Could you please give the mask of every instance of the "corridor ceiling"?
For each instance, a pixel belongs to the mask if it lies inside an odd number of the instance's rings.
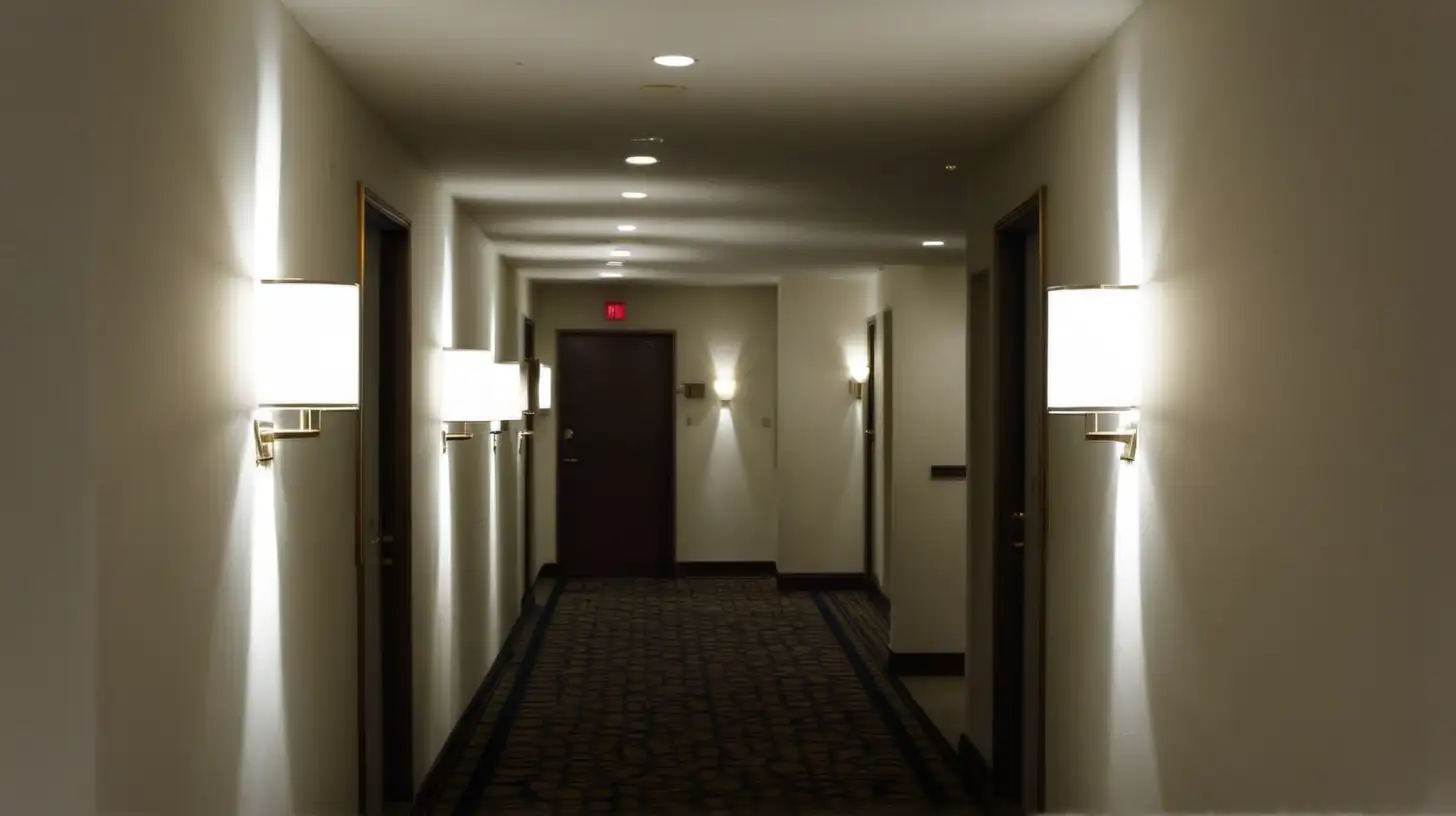
[[[532,278],[597,279],[602,272],[623,272],[627,278],[722,283],[774,280],[786,274],[867,272],[886,264],[961,263],[965,167],[1055,94],[1134,11],[1140,0],[286,0],[298,19],[363,97],[420,157],[435,169],[512,264]],[[698,63],[678,69],[654,64],[658,55],[689,55]],[[650,167],[627,164],[625,157],[646,154],[660,159]],[[613,248],[630,251],[619,269],[607,269]],[[627,191],[648,193],[646,199],[623,199]]]

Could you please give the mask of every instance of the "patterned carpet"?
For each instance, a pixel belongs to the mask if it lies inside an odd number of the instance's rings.
[[[964,781],[944,740],[894,679],[884,674],[884,620],[860,593],[779,593],[772,578],[655,580],[571,583],[557,588],[541,613],[529,619],[463,750],[446,769],[439,790],[416,811],[428,815],[541,812],[916,813],[931,810],[969,811]]]

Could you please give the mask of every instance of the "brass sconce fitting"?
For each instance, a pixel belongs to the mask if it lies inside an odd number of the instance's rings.
[[[256,460],[260,465],[273,461],[276,453],[275,445],[278,441],[320,437],[322,430],[321,409],[297,409],[299,428],[278,429],[272,420],[254,420],[254,429]]]

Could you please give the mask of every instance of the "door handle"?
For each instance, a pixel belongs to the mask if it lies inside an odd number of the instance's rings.
[[[1016,512],[1012,514],[1012,521],[1017,525],[1016,535],[1016,539],[1011,542],[1012,547],[1018,549],[1024,548],[1025,527],[1024,526],[1026,515],[1024,512]]]
[[[560,460],[564,463],[578,463],[579,459],[572,457],[565,457]]]

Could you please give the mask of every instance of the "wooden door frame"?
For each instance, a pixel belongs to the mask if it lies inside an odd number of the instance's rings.
[[[676,466],[677,444],[676,365],[676,330],[626,329],[597,329],[556,329],[557,366],[561,364],[561,339],[568,336],[651,337],[667,337],[669,341],[669,389],[667,397],[672,402],[669,414],[669,439],[673,453],[668,469],[668,498],[666,510],[669,517],[669,564],[669,571],[677,566],[677,520],[676,503],[677,493]],[[557,538],[557,563],[563,574],[567,574],[560,544],[561,519],[563,508],[561,485],[561,470],[558,454],[555,464],[555,507]],[[553,409],[557,414],[556,430],[558,447],[565,405],[563,400],[560,405],[553,405]]]
[[[412,597],[409,592],[412,549],[410,534],[413,498],[410,449],[412,413],[412,317],[410,296],[412,229],[410,220],[360,181],[356,191],[357,280],[361,288],[360,309],[365,308],[362,290],[366,283],[369,216],[373,213],[396,225],[405,235],[402,295],[393,304],[379,303],[381,326],[387,309],[393,308],[393,319],[406,341],[395,348],[394,366],[407,391],[399,403],[410,409],[395,418],[395,429],[380,429],[381,443],[392,438],[399,449],[394,474],[396,495],[401,497],[402,555],[398,568],[405,571],[406,612],[412,611]],[[368,784],[368,752],[367,735],[369,702],[366,698],[368,620],[365,605],[366,590],[364,524],[365,507],[364,424],[361,413],[356,441],[355,552],[356,582],[356,661],[358,797],[358,812],[366,813]],[[367,352],[361,346],[359,360],[362,384]],[[405,746],[413,777],[413,744]],[[412,722],[412,700],[406,698],[402,703],[409,708]],[[383,659],[383,634],[380,630],[381,666]],[[407,676],[412,687],[412,659]],[[383,598],[381,569],[380,603]],[[406,625],[407,641],[410,627]]]
[[[865,528],[864,551],[864,573],[867,587],[883,589],[874,571],[874,557],[875,523],[878,517],[874,506],[878,496],[875,490],[875,458],[880,417],[875,409],[875,394],[877,369],[874,361],[876,346],[879,342],[877,316],[871,316],[866,321],[868,376],[861,392],[864,436],[864,505]]]
[[[1024,554],[1023,641],[1022,753],[1025,758],[1029,742],[1034,753],[1034,763],[1022,762],[1021,809],[1028,813],[1043,811],[1045,800],[1046,742],[1045,738],[1046,638],[1047,491],[1048,435],[1044,378],[1036,401],[1023,405],[1029,419],[1024,432],[1039,436],[1038,461],[1025,464],[1036,469],[1037,495],[1034,505],[1024,508],[1038,529],[1036,568],[1032,569],[1031,552]],[[991,449],[991,513],[1000,514],[1005,489],[1001,477],[1001,463],[1009,454],[1025,458],[1025,439],[1021,451],[1007,451],[1001,428],[1002,383],[1001,379],[1003,323],[999,306],[1006,285],[1006,260],[1002,248],[1003,234],[1014,230],[1020,221],[1035,214],[1038,228],[1036,282],[1040,296],[1026,305],[1036,309],[1037,347],[1027,349],[1028,354],[1039,353],[1043,359],[1041,370],[1045,372],[1046,336],[1047,231],[1047,188],[1043,184],[1028,198],[997,221],[993,233],[993,261],[990,271],[991,328],[989,333],[992,398]],[[990,539],[993,593],[1000,591],[997,566],[1001,548],[998,520],[993,514]],[[992,602],[992,656],[996,659],[996,603]],[[995,732],[996,702],[993,692],[991,711],[993,742]],[[1036,693],[1028,696],[1024,691],[1034,680]],[[1029,283],[1023,278],[1016,282],[1025,289]],[[1034,661],[1030,672],[1025,671],[1029,661]],[[993,772],[998,759],[992,755]]]
[[[528,361],[528,410],[524,417],[524,428],[526,432],[522,446],[524,461],[522,469],[522,497],[521,540],[523,591],[521,602],[524,609],[534,603],[533,586],[534,582],[532,553],[534,542],[535,497],[534,491],[536,414],[539,410],[539,368],[535,340],[535,322],[531,317],[522,315],[521,358]]]

